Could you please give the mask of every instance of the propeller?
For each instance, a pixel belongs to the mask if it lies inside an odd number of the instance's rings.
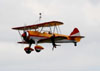
[[[26,28],[26,25],[25,25],[22,36],[24,40],[27,40],[27,36],[28,38],[27,32],[25,28]]]

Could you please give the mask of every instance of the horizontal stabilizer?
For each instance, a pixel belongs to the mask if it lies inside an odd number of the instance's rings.
[[[74,40],[76,41],[74,42],[78,42],[82,39],[80,38],[84,38],[84,36],[80,36],[80,32],[79,32],[78,28],[74,28],[74,29],[71,33],[69,37]]]
[[[20,44],[29,44],[27,42],[23,41],[21,42],[17,42]]]
[[[85,36],[70,36],[70,38],[85,38]]]

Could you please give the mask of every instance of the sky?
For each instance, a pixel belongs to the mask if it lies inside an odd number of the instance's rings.
[[[46,0],[0,0],[0,71],[100,71],[100,37],[100,0],[48,0],[50,1]],[[60,21],[64,23],[64,25],[60,26],[62,33],[66,35],[69,35],[76,26],[80,31],[81,35],[85,36],[85,38],[80,41],[82,42],[79,42],[77,47],[74,47],[74,44],[69,43],[71,44],[64,43],[66,44],[61,44],[61,46],[56,48],[53,52],[52,49],[52,45],[50,44],[39,44],[45,48],[45,49],[39,53],[33,52],[31,54],[27,55],[24,51],[24,47],[29,46],[27,45],[21,45],[16,43],[19,41],[21,41],[21,39],[17,31],[10,29],[17,26],[29,25],[32,24],[37,24],[39,16],[39,13],[42,13],[42,17],[41,22],[54,21]],[[36,45],[32,45],[33,48]]]

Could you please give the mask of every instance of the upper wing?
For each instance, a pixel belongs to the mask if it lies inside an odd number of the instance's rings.
[[[34,29],[38,29],[40,27],[48,27],[53,26],[62,25],[64,23],[57,21],[50,21],[52,22],[47,22],[38,24],[25,26],[12,28],[12,29],[17,30],[23,30]]]

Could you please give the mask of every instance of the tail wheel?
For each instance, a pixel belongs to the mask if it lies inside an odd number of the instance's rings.
[[[23,49],[25,50],[24,51],[28,54],[30,54],[33,50],[34,52],[34,49],[27,47]]]
[[[37,46],[34,47],[34,48],[36,52],[39,52],[44,49],[42,46],[37,45]]]
[[[77,42],[74,42],[74,46],[77,46]]]

